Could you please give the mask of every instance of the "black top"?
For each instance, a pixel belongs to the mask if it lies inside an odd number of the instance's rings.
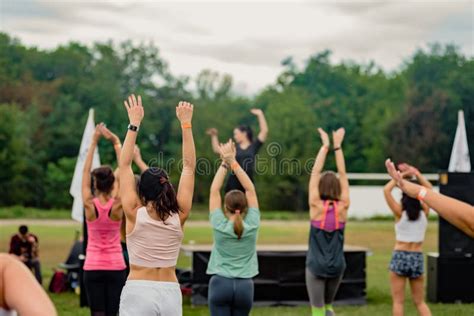
[[[335,229],[331,231],[325,230],[326,221],[323,219],[321,226],[315,225],[312,220],[309,237],[309,244],[306,261],[306,266],[314,276],[325,278],[333,278],[338,277],[343,274],[346,267],[346,264],[344,254],[344,227]],[[338,213],[337,206],[337,202],[334,201],[324,201],[323,218],[327,217],[330,202],[334,205],[334,214]],[[337,223],[337,218],[334,219]]]
[[[239,164],[253,182],[253,174],[255,170],[255,157],[259,150],[263,144],[259,139],[253,142],[245,149],[242,149],[237,143],[236,150],[236,159]],[[234,173],[231,173],[227,181],[225,188],[225,192],[236,189],[244,192],[244,189],[237,178]]]
[[[309,240],[309,247],[306,260],[306,267],[316,276],[326,278],[334,278],[342,275],[346,267],[343,247],[344,243],[344,230],[340,229],[329,232],[311,225]]]

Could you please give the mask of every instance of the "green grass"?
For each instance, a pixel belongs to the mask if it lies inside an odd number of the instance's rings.
[[[368,304],[363,306],[336,307],[337,315],[391,315],[391,300],[389,288],[387,267],[394,241],[393,223],[384,221],[356,221],[348,224],[346,238],[348,244],[370,247],[372,253],[367,259],[368,286],[367,290]],[[45,285],[49,282],[54,267],[66,257],[73,240],[75,230],[80,229],[80,225],[53,225],[49,223],[30,225],[30,230],[40,237],[40,247]],[[308,223],[301,222],[290,222],[286,225],[281,225],[262,223],[259,239],[260,244],[284,244],[307,243]],[[60,315],[90,315],[87,309],[78,307],[78,296],[72,293],[51,295]],[[212,242],[211,230],[209,226],[196,223],[189,223],[185,229],[185,244],[190,242],[207,244]],[[434,315],[443,315],[470,316],[474,315],[474,305],[436,304],[429,304]],[[309,307],[280,307],[256,308],[252,309],[252,315],[309,315]],[[437,223],[430,222],[424,247],[425,252],[435,251],[437,247]],[[3,224],[0,228],[0,251],[6,251],[9,238],[17,229],[16,225]],[[208,315],[209,313],[206,307],[192,307],[187,299],[185,299],[184,308],[184,315]],[[407,290],[406,315],[416,315],[416,311],[412,304]],[[190,267],[190,258],[181,254],[179,259],[178,266],[183,267]]]

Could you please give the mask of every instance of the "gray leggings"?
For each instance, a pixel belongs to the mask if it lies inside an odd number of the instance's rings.
[[[208,301],[210,310],[211,316],[248,316],[252,307],[254,292],[254,284],[252,279],[232,278],[228,278],[216,275],[213,275],[210,280],[209,285]]]
[[[307,267],[306,269],[305,276],[307,289],[311,305],[315,307],[322,307],[333,302],[337,291],[343,277],[342,273],[339,277],[333,278],[323,278],[315,276],[313,274]]]

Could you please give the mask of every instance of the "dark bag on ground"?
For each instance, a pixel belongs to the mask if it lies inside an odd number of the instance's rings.
[[[68,282],[66,273],[62,272],[64,271],[55,271],[52,277],[51,281],[49,285],[49,291],[53,293],[60,293],[64,292],[68,290]]]

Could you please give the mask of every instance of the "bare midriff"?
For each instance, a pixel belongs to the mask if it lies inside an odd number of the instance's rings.
[[[178,282],[175,271],[175,267],[155,268],[143,267],[131,264],[130,267],[130,273],[127,280],[147,280],[151,281],[172,282]]]
[[[399,251],[418,252],[422,252],[422,242],[406,242],[396,241],[396,243],[394,249],[394,250]]]

